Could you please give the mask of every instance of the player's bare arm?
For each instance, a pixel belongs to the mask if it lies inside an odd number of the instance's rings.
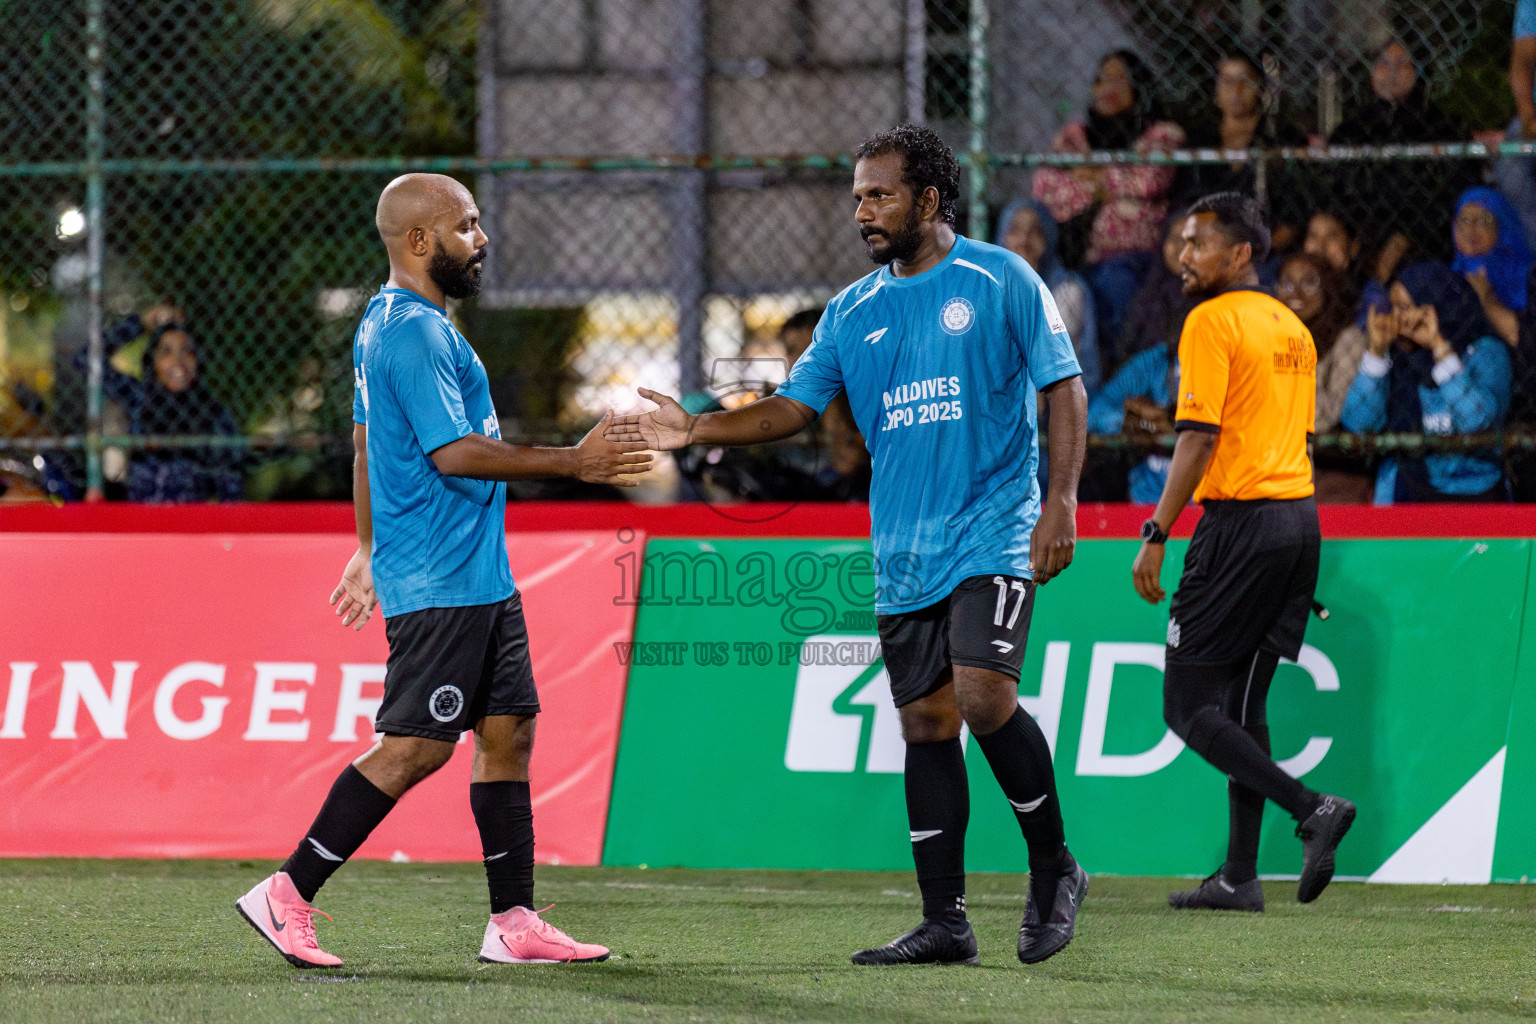
[[[648,412],[613,417],[606,435],[609,441],[662,451],[675,450],[693,444],[734,446],[760,444],[793,436],[817,418],[814,409],[796,400],[782,396],[771,396],[735,410],[691,415],[669,396],[640,387],[640,397],[657,404],[658,408]]]
[[[609,411],[576,446],[564,448],[546,448],[514,445],[482,434],[472,433],[432,451],[429,456],[443,475],[497,481],[521,480],[556,476],[576,478],[585,482],[629,487],[638,485],[634,478],[652,469],[653,456],[646,452],[647,445],[639,442],[617,442],[605,436],[611,429],[614,417]]]
[[[359,630],[367,623],[378,603],[371,572],[372,526],[367,470],[366,425],[354,423],[354,445],[355,451],[353,480],[355,521],[359,542],[358,549],[349,560],[341,580],[329,598],[344,626]]]
[[[1075,553],[1077,493],[1080,474],[1085,459],[1087,396],[1079,375],[1050,384],[1042,392],[1043,401],[1049,411],[1051,427],[1048,439],[1049,488],[1031,538],[1030,551],[1035,583],[1043,586],[1070,565]]]
[[[1216,447],[1218,434],[1199,430],[1183,430],[1178,436],[1166,483],[1151,520],[1164,535],[1170,531],[1182,511],[1190,502]],[[1165,544],[1144,541],[1133,564],[1133,581],[1138,594],[1145,600],[1154,604],[1161,602],[1167,595],[1159,583]]]

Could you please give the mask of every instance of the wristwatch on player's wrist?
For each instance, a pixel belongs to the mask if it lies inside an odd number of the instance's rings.
[[[1141,538],[1144,542],[1152,544],[1164,544],[1168,538],[1167,532],[1160,529],[1154,520],[1150,518],[1141,525]]]

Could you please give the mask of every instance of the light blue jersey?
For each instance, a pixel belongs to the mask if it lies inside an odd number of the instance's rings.
[[[483,364],[440,307],[409,290],[385,287],[370,301],[354,339],[354,421],[367,426],[367,466],[373,530],[372,573],[383,614],[391,616],[428,608],[482,605],[507,599],[514,591],[505,542],[505,486],[493,482],[443,476],[429,457],[431,451],[474,432],[499,439],[499,428]]]
[[[947,597],[965,577],[999,573],[1029,578],[1029,536],[1040,514],[1036,389],[1081,373],[1070,339],[1048,288],[1022,258],[1000,247],[959,237],[940,264],[914,277],[896,278],[887,266],[856,282],[833,299],[816,329],[813,342],[776,393],[821,411],[843,389],[872,457],[872,540],[876,564],[876,612],[890,614],[922,609]]]

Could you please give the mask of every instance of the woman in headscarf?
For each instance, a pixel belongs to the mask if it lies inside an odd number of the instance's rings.
[[[1519,344],[1519,314],[1527,306],[1527,279],[1535,258],[1528,244],[1517,212],[1501,193],[1485,185],[1466,189],[1458,201],[1453,222],[1453,238],[1456,254],[1451,267],[1466,276],[1497,334],[1511,347]]]
[[[158,306],[142,315],[131,315],[108,330],[104,339],[108,356],[143,333],[146,322],[150,325],[150,339],[144,351],[142,379],[120,372],[109,361],[104,364],[103,393],[120,405],[128,416],[130,433],[139,436],[234,435],[238,433],[232,414],[208,390],[201,379],[198,349],[178,310]],[[240,500],[243,496],[243,476],[239,468],[240,456],[231,449],[208,447],[135,452],[130,461],[127,484],[128,500],[161,503]]]
[[[1277,98],[1270,93],[1260,58],[1235,50],[1219,61],[1213,97],[1213,110],[1189,129],[1188,147],[1192,149],[1241,150],[1307,146],[1306,134],[1279,115]],[[1232,191],[1261,198],[1273,228],[1275,250],[1286,251],[1295,243],[1305,226],[1306,198],[1311,190],[1310,179],[1303,168],[1289,167],[1279,159],[1226,164],[1202,164],[1185,167],[1177,194],[1190,200],[1215,192]]]
[[[1406,259],[1448,259],[1444,236],[1426,210],[1446,209],[1460,190],[1476,182],[1479,170],[1470,160],[1355,160],[1335,166],[1328,194],[1350,197],[1352,219],[1383,241],[1378,261],[1386,272],[1379,278],[1385,282]],[[1458,141],[1466,138],[1466,131],[1430,101],[1416,62],[1404,41],[1393,38],[1376,53],[1371,70],[1371,96],[1360,110],[1340,124],[1327,138],[1330,146],[1387,145]]]
[[[1493,334],[1475,292],[1465,278],[1444,264],[1420,263],[1404,268],[1390,288],[1391,312],[1369,312],[1367,349],[1343,407],[1341,421],[1347,430],[1452,436],[1501,429],[1509,409],[1512,381],[1509,347]],[[1423,501],[1508,501],[1508,490],[1497,451],[1438,453],[1417,457],[1389,456],[1378,469],[1375,496],[1376,504]]]
[[[1042,168],[1034,174],[1032,197],[1044,203],[1058,223],[1069,227],[1068,237],[1075,236],[1082,221],[1090,222],[1084,260],[1086,276],[1094,291],[1099,330],[1108,338],[1118,338],[1124,312],[1160,244],[1168,194],[1176,176],[1173,167],[1117,164],[1103,167]],[[1164,115],[1151,69],[1132,51],[1116,50],[1102,60],[1093,85],[1093,99],[1086,123],[1065,125],[1052,144],[1054,151],[1084,155],[1097,151],[1133,150],[1142,155],[1181,148],[1186,140],[1184,131]],[[1074,266],[1073,252],[1068,252],[1065,261]]]
[[[1007,205],[999,217],[995,242],[1022,257],[1040,276],[1050,290],[1073,343],[1082,372],[1082,382],[1090,398],[1097,391],[1102,379],[1102,363],[1092,293],[1082,277],[1064,267],[1059,256],[1059,227],[1044,205],[1038,201],[1017,199]]]

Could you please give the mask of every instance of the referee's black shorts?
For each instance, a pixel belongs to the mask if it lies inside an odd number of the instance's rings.
[[[1227,664],[1250,659],[1259,649],[1293,659],[1299,655],[1318,578],[1320,530],[1315,499],[1207,500],[1185,559],[1183,574],[1171,604],[1166,653],[1167,663],[1198,664]]]

